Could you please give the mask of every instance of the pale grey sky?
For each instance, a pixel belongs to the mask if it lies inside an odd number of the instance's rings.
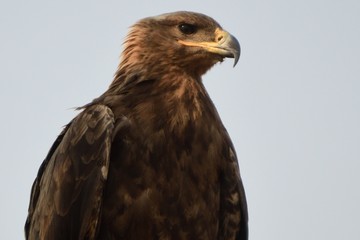
[[[0,3],[0,97],[1,111],[0,140],[1,162],[0,239],[22,239],[31,185],[42,161],[63,125],[67,124],[76,113],[72,108],[87,103],[102,93],[109,85],[118,63],[123,41],[130,25],[141,18],[179,10],[197,11],[213,17],[226,29],[238,38],[242,47],[242,55],[236,68],[232,68],[231,60],[218,65],[204,76],[204,82],[233,140],[238,155],[249,206],[250,240],[302,240],[337,239],[358,240],[360,236],[360,125],[360,2],[356,0],[331,1],[317,0],[292,1],[287,0],[179,1],[154,0],[150,1],[99,1],[90,0],[68,1],[2,1]]]

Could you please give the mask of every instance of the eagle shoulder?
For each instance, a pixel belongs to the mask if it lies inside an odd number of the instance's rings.
[[[110,108],[103,105],[94,105],[86,108],[74,119],[69,123],[55,141],[47,156],[41,166],[32,188],[31,196],[28,215],[25,226],[25,234],[27,239],[78,239],[91,238],[95,236],[99,221],[103,189],[107,178],[112,138],[114,127],[114,116]]]

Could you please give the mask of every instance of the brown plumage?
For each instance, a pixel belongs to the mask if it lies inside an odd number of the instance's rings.
[[[234,57],[236,64],[241,50],[236,39],[225,31],[211,18],[201,14],[188,12],[177,12],[144,19],[134,25],[126,40],[121,62],[110,87],[104,94],[82,108],[81,112],[65,128],[56,140],[41,166],[32,188],[28,217],[25,228],[26,239],[122,239],[131,240],[140,239],[183,240],[187,239],[244,240],[248,238],[246,199],[239,172],[235,150],[214,106],[203,85],[201,76],[215,64],[227,57]]]

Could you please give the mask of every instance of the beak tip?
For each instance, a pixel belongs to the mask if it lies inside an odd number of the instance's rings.
[[[234,68],[237,64],[239,60],[240,56],[239,52],[238,54],[234,54],[234,62],[233,66]]]
[[[230,35],[231,36],[230,41],[230,48],[234,59],[234,63],[233,67],[235,67],[239,60],[241,53],[241,49],[240,45],[238,41],[234,36]]]

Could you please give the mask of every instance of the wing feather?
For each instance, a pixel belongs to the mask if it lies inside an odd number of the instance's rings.
[[[220,210],[221,218],[220,233],[221,239],[225,239],[248,240],[248,215],[247,204],[244,187],[241,179],[239,167],[238,162],[234,148],[230,140],[227,145],[228,147],[227,152],[223,155],[227,156],[222,172],[221,177],[221,195]]]
[[[107,176],[114,125],[114,117],[112,111],[107,107],[103,105],[94,105],[88,107],[82,112],[71,122],[66,127],[56,140],[43,163],[35,180],[32,189],[28,217],[25,226],[26,239],[76,239],[93,238],[96,233],[98,225],[103,191]]]

